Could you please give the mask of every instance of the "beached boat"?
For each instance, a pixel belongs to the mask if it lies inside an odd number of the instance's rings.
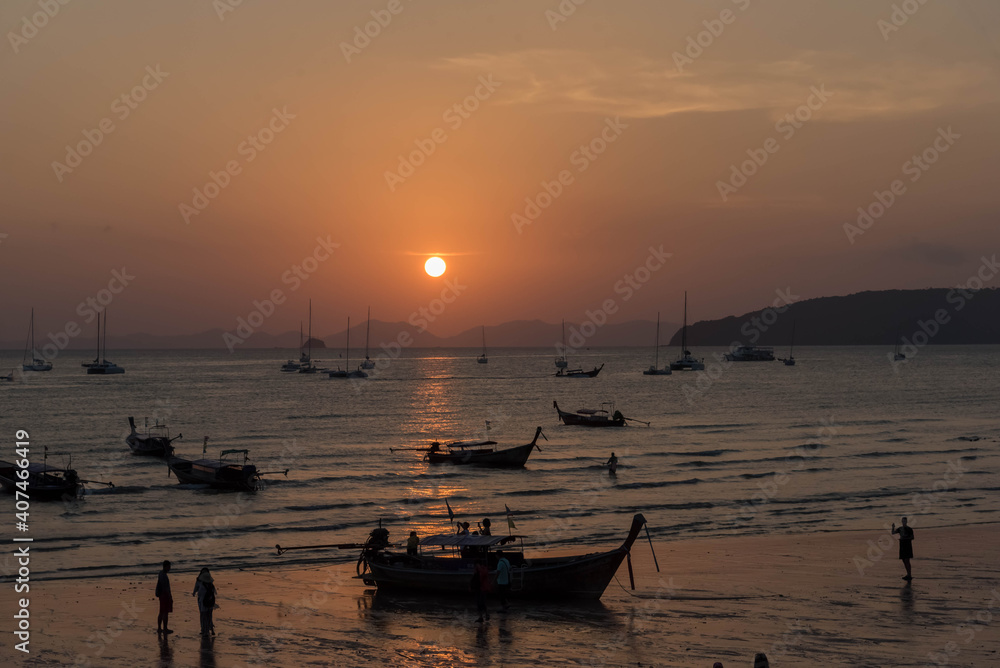
[[[482,327],[483,348],[483,352],[477,359],[478,364],[484,364],[488,363],[487,353],[485,339],[485,326]]]
[[[37,356],[34,339],[34,324],[33,309],[32,307],[29,323],[29,331],[25,349],[22,361],[22,371],[29,371],[44,372],[52,369],[51,363]]]
[[[170,437],[168,427],[157,420],[152,428],[148,424],[148,418],[145,427],[145,434],[140,434],[136,428],[133,416],[128,417],[131,432],[125,439],[133,454],[164,457],[172,454],[174,449],[171,441],[183,438],[181,434],[173,438]]]
[[[87,368],[87,375],[105,375],[124,374],[126,369],[106,359],[107,308],[104,311],[104,323],[103,344],[100,329],[100,315],[98,318],[98,354],[93,363],[86,363],[82,365]]]
[[[672,373],[669,363],[660,369],[658,365],[658,353],[660,342],[660,312],[657,313],[656,334],[654,345],[654,363],[647,369],[643,371],[643,375],[671,375]]]
[[[366,327],[366,329],[365,360],[360,364],[360,369],[370,370],[375,368],[375,362],[369,358],[369,352],[370,322],[370,307],[369,305]]]
[[[559,419],[566,425],[571,425],[593,427],[621,427],[626,425],[626,419],[620,411],[616,410],[613,403],[602,403],[600,409],[580,409],[575,413],[563,411],[559,408],[558,403],[554,400],[553,405],[557,411]]]
[[[335,370],[329,370],[327,375],[331,378],[367,378],[368,374],[360,368],[353,370],[343,370],[339,368]],[[346,337],[345,366],[350,367],[350,350],[349,346],[350,334],[350,317],[348,317],[347,324]]]
[[[542,433],[542,427],[538,427],[534,437],[530,443],[509,448],[497,449],[495,441],[487,441],[455,442],[442,447],[433,442],[424,457],[432,464],[445,463],[500,468],[519,468],[524,466],[532,451],[537,447],[536,443],[539,436],[546,437]]]
[[[694,357],[687,348],[686,330],[687,326],[687,294],[685,290],[684,305],[684,315],[681,333],[681,349],[682,353],[680,358],[670,364],[671,371],[685,370],[698,371],[705,369],[704,360],[700,360]]]
[[[26,491],[32,501],[44,501],[59,500],[65,497],[75,497],[82,486],[82,482],[74,469],[52,467],[44,463],[32,463],[27,466],[27,489],[18,488],[18,483],[25,482],[18,474],[19,469],[11,462],[0,461],[0,485],[6,493],[13,494],[17,491]]]
[[[775,361],[773,347],[744,345],[739,347],[724,355],[725,359],[732,362],[759,361]]]
[[[494,577],[500,549],[511,564],[509,597],[517,599],[599,599],[627,557],[631,576],[630,551],[646,521],[643,515],[635,514],[628,535],[620,546],[609,551],[563,556],[525,556],[522,536],[499,536],[467,534],[443,534],[427,536],[420,540],[417,556],[394,550],[390,544],[388,530],[381,527],[372,531],[358,559],[357,575],[367,585],[388,591],[401,591],[431,595],[454,595],[467,596],[476,558],[485,559],[490,572]]]
[[[249,463],[248,450],[243,449],[222,450],[218,459],[189,460],[178,457],[169,457],[168,466],[181,483],[206,485],[212,488],[228,490],[255,491],[262,476],[254,465]],[[242,460],[226,460],[227,455],[242,455]]]
[[[604,364],[602,363],[600,367],[596,367],[589,371],[584,371],[583,368],[570,370],[565,368],[561,368],[556,372],[555,376],[559,377],[582,378],[592,378],[597,376],[603,368]]]

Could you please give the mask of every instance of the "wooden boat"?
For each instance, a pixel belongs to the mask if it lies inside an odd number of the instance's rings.
[[[592,427],[621,427],[626,425],[626,419],[621,412],[615,409],[613,403],[603,403],[601,409],[580,409],[575,413],[567,412],[560,409],[555,400],[552,404],[557,411],[559,419],[566,425],[572,425]]]
[[[532,451],[537,447],[536,443],[539,436],[545,437],[542,433],[542,428],[538,426],[534,437],[530,443],[505,449],[496,449],[496,443],[491,441],[475,441],[467,443],[459,442],[449,444],[444,450],[432,444],[425,457],[430,463],[436,464],[441,463],[464,464],[487,467],[502,468],[519,468],[524,466]]]
[[[660,343],[660,312],[657,313],[656,336],[654,346],[654,363],[647,369],[643,371],[643,375],[671,375],[672,373],[669,363],[660,369],[658,365],[658,352]]]
[[[52,370],[52,364],[44,359],[38,357],[35,347],[34,336],[34,326],[33,307],[30,316],[28,337],[22,361],[22,371],[33,371],[42,372]],[[29,363],[29,349],[31,354]]]
[[[27,492],[31,501],[44,501],[59,500],[65,497],[75,497],[78,491],[83,485],[75,469],[51,467],[44,463],[33,463],[28,465]],[[13,494],[17,491],[26,491],[18,487],[18,482],[23,482],[18,473],[20,469],[10,462],[0,461],[0,485],[6,493]]]
[[[212,488],[227,490],[255,491],[261,476],[255,465],[249,463],[248,449],[230,449],[221,451],[219,459],[188,460],[178,457],[169,457],[168,466],[181,483],[206,485]],[[243,455],[242,462],[234,461],[225,461],[226,455]]]
[[[489,569],[494,577],[500,549],[512,565],[509,597],[527,599],[599,599],[626,558],[646,521],[643,515],[635,514],[628,535],[620,546],[610,551],[564,556],[526,558],[522,545],[507,545],[522,541],[522,536],[497,536],[440,534],[424,537],[419,544],[418,555],[414,556],[391,549],[388,530],[380,527],[372,532],[360,555],[357,568],[358,576],[367,585],[390,591],[401,591],[431,595],[450,595],[467,596],[476,558],[485,558]],[[441,552],[450,548],[452,553]]]
[[[580,369],[569,370],[565,368],[561,368],[556,372],[555,376],[560,377],[583,378],[585,377],[590,378],[596,377],[603,368],[604,364],[599,367],[596,367],[589,371],[584,371]]]
[[[135,424],[134,419],[131,415],[128,420],[132,432],[125,439],[133,454],[164,457],[172,455],[174,448],[171,441],[183,438],[181,433],[177,437],[171,438],[167,426],[156,422],[153,427],[149,427],[147,419],[145,435],[138,433]]]

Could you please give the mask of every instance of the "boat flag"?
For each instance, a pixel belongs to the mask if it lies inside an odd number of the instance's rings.
[[[445,499],[445,501],[450,521],[454,521],[454,514],[449,504],[447,499]]]
[[[507,521],[509,530],[515,529],[516,527],[512,518],[512,512],[505,503],[505,507],[507,516]]]

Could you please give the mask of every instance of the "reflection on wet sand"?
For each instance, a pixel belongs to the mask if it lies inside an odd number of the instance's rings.
[[[159,668],[173,668],[173,649],[170,644],[169,635],[163,634],[158,636],[159,646]]]

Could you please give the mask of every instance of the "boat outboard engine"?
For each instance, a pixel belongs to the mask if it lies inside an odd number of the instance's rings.
[[[369,560],[377,555],[379,551],[389,546],[389,531],[380,526],[372,530],[364,545],[356,566],[356,571],[359,576],[363,576],[369,569]]]

